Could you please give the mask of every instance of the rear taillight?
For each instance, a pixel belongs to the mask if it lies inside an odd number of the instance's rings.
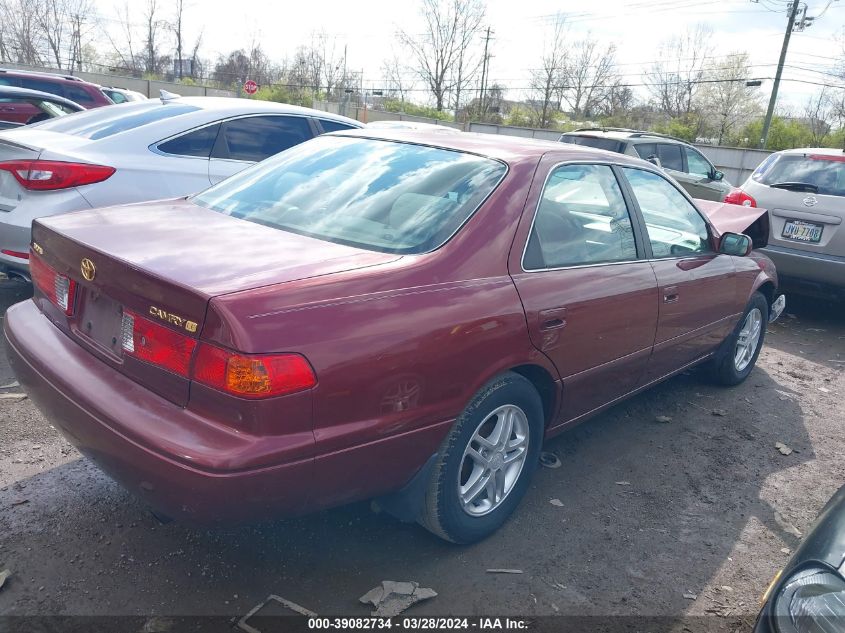
[[[211,387],[240,397],[257,398],[285,395],[308,389],[316,385],[316,378],[311,367],[306,359],[300,355],[291,353],[267,355],[244,355],[206,344],[201,344],[197,352],[193,373],[193,380]]]
[[[204,343],[128,310],[124,310],[121,327],[121,344],[125,354],[226,393],[245,398],[260,398],[290,394],[312,388],[316,383],[316,377],[307,360],[299,354],[244,355]],[[191,371],[191,357],[195,357]]]
[[[188,378],[192,353],[197,344],[196,340],[125,309],[122,319],[121,330],[122,348],[127,355],[161,367],[181,376]]]
[[[733,204],[750,207],[756,207],[757,205],[756,200],[751,196],[742,190],[737,188],[736,188],[727,195],[724,200],[725,203]]]
[[[36,191],[56,190],[102,182],[115,173],[115,168],[106,166],[90,164],[58,161],[32,160],[17,160],[0,162],[0,170],[9,171],[25,189]]]
[[[62,309],[66,315],[72,315],[76,291],[76,282],[59,273],[37,256],[32,256],[30,262],[30,272],[33,283],[52,303]]]
[[[6,255],[22,259],[29,259],[29,252],[20,252],[6,249],[2,249],[0,252]]]

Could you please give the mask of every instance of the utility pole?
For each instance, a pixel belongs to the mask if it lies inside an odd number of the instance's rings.
[[[780,83],[791,34],[795,27],[795,20],[800,4],[800,0],[793,0],[785,33],[781,52],[769,102],[763,126],[762,135],[760,142],[760,148],[765,149],[778,94],[779,84]]]
[[[489,25],[486,30],[484,50],[482,65],[482,73],[479,100],[479,116],[482,116],[484,112],[484,104],[487,76],[489,59],[488,50],[489,42],[491,35],[491,30]]]

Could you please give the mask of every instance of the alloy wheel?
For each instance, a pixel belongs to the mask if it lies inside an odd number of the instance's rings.
[[[734,365],[738,373],[744,371],[748,366],[753,358],[759,344],[762,332],[763,322],[762,314],[759,308],[753,308],[746,317],[738,334],[734,357]]]
[[[475,430],[464,452],[458,476],[458,494],[463,510],[472,517],[483,516],[499,507],[514,487],[520,476],[528,454],[530,433],[528,419],[524,411],[516,405],[509,404],[500,407],[491,412]]]

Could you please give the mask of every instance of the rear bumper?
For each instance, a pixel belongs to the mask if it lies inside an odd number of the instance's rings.
[[[222,428],[152,393],[96,359],[61,332],[29,300],[9,308],[4,323],[7,354],[18,379],[34,403],[71,443],[121,484],[160,511],[175,518],[202,524],[244,522],[278,515],[297,514],[305,510],[309,497],[308,483],[314,480],[314,458],[250,469],[236,469],[237,458],[263,439]]]
[[[836,295],[845,296],[845,257],[833,255],[819,254],[778,246],[770,245],[761,250],[775,263],[781,286],[808,293],[828,296],[832,293]]]

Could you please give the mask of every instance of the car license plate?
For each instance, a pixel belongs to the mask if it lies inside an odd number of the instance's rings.
[[[823,226],[819,224],[793,219],[785,222],[782,234],[784,238],[796,241],[814,243],[820,242],[823,230]]]
[[[118,357],[122,355],[121,342],[122,305],[106,296],[88,290],[84,302],[84,308],[78,326],[80,333],[104,351]]]

